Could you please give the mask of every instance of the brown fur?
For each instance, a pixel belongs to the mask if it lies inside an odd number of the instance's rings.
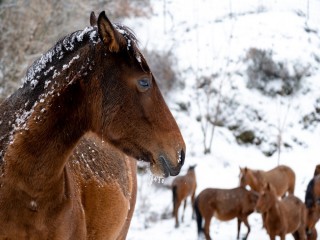
[[[320,164],[316,165],[314,173],[314,177],[320,174]]]
[[[128,157],[117,149],[108,144],[102,143],[94,134],[89,134],[80,141],[75,150],[68,163],[72,174],[76,184],[80,186],[83,205],[86,218],[88,236],[92,239],[104,239],[107,235],[109,239],[125,239],[129,228],[135,205],[137,189],[136,162],[134,159]],[[100,216],[98,219],[96,216]]]
[[[187,197],[189,196],[191,197],[191,201],[193,212],[194,215],[194,201],[197,184],[195,172],[195,166],[190,166],[186,175],[182,176],[179,176],[174,179],[172,183],[173,201],[173,215],[175,218],[175,227],[179,227],[178,212],[180,206],[183,201],[184,203],[182,218],[182,222],[183,222],[185,209],[186,207]]]
[[[165,103],[147,63],[138,49],[134,35],[126,28],[120,25],[112,25],[102,11],[97,20],[97,25],[71,34],[61,40],[29,68],[23,86],[0,105],[0,234],[0,239],[96,239],[124,239],[133,210],[134,202],[129,203],[130,196],[135,190],[133,166],[127,161],[123,155],[104,146],[104,142],[129,156],[149,162],[152,173],[163,176],[177,175],[184,162],[185,145],[177,124]],[[107,162],[109,152],[116,155],[112,159],[120,165]],[[95,148],[95,153],[89,148]]]
[[[307,239],[310,240],[317,239],[317,232],[315,226],[318,221],[320,217],[320,209],[319,205],[315,205],[310,208],[307,208],[307,216],[306,227]]]
[[[277,196],[284,197],[286,193],[293,194],[295,187],[295,174],[293,170],[289,167],[284,165],[280,165],[268,171],[257,170],[253,170],[246,167],[244,168],[240,168],[240,186],[244,186],[248,185],[255,191],[260,192],[264,186],[267,182],[271,184],[275,187]]]
[[[319,205],[320,203],[320,175],[316,175],[314,178],[314,187],[313,185],[314,200],[315,200],[314,203]]]
[[[315,227],[320,218],[320,176],[319,174],[315,174],[314,178],[310,181],[306,194],[306,198],[305,203],[307,207],[307,227],[306,227],[308,239],[310,238],[311,239],[316,238],[317,234]],[[312,181],[311,189],[309,189],[309,186],[311,182]],[[310,194],[308,191],[312,191],[310,196]],[[312,198],[310,199],[307,198]]]
[[[309,230],[311,231],[307,232],[307,240],[317,240],[317,235],[318,237],[317,232],[317,231],[315,227],[311,229]]]
[[[210,227],[211,219],[213,216],[222,221],[228,221],[234,218],[238,218],[238,224],[237,239],[239,239],[240,230],[242,221],[246,225],[248,230],[246,234],[245,239],[247,239],[250,232],[250,226],[248,222],[248,216],[253,213],[258,199],[258,193],[251,191],[249,191],[242,187],[231,189],[220,189],[208,188],[202,191],[197,197],[195,201],[195,210],[197,215],[198,233],[199,235],[203,230],[207,240],[211,239],[210,234]],[[205,220],[204,229],[202,229],[202,217]]]
[[[267,183],[261,192],[258,200],[256,208],[260,212],[264,215],[263,220],[263,225],[266,229],[269,236],[271,240],[275,240],[275,236],[280,236],[280,240],[285,240],[285,234],[292,233],[301,240],[305,240],[306,238],[305,230],[306,224],[306,209],[302,201],[298,198],[290,194],[290,195],[286,197],[281,200],[278,199],[275,188],[271,184]]]

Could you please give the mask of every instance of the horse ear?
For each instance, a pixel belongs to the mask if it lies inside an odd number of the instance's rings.
[[[99,36],[102,41],[108,48],[110,52],[115,52],[115,53],[119,52],[120,48],[126,44],[126,41],[122,35],[115,29],[110,21],[107,17],[104,11],[99,14],[99,15],[97,23],[98,27]]]
[[[97,25],[97,19],[95,13],[92,11],[90,15],[90,25],[93,27]]]

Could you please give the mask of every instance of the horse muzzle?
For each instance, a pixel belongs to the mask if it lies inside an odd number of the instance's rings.
[[[159,162],[161,165],[164,177],[173,176],[175,176],[179,174],[182,166],[183,166],[185,158],[185,152],[183,149],[178,153],[178,157],[177,164],[175,167],[172,163],[166,156],[162,155],[159,158]]]

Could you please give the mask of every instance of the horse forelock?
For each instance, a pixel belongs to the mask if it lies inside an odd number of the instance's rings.
[[[134,32],[128,27],[124,25],[120,24],[114,24],[115,29],[126,39],[127,44],[126,49],[138,62],[143,70],[147,72],[148,71],[149,72],[150,70],[144,56],[140,50],[139,47],[139,42]]]

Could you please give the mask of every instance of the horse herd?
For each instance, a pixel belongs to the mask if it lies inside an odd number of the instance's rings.
[[[191,196],[193,212],[193,218],[195,212],[198,231],[198,235],[204,233],[206,240],[211,239],[210,234],[210,225],[212,217],[222,221],[226,221],[237,218],[238,222],[237,233],[238,240],[242,221],[247,226],[247,232],[244,239],[247,239],[250,232],[250,226],[248,220],[248,216],[255,211],[261,213],[263,225],[267,232],[271,240],[274,240],[276,236],[280,236],[281,240],[285,240],[285,235],[291,233],[295,240],[317,240],[317,232],[315,226],[320,217],[320,164],[316,166],[314,174],[307,187],[304,204],[298,197],[294,196],[295,184],[295,172],[289,167],[284,165],[280,165],[268,171],[258,170],[253,170],[246,167],[240,169],[240,173],[239,178],[240,186],[232,189],[207,188],[200,192],[195,199],[196,184],[195,166],[191,166],[186,175],[177,177],[172,181],[173,204],[173,213],[176,222],[175,226],[179,228],[178,211],[180,204],[184,201],[183,217],[186,204],[186,199]],[[246,186],[250,186],[250,190],[246,190]],[[204,218],[204,225],[202,222]]]

